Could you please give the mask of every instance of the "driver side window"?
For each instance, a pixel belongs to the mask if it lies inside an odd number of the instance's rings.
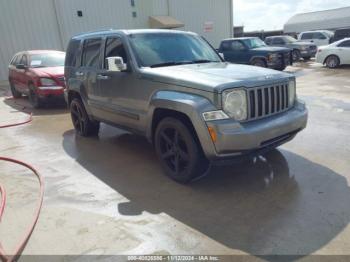
[[[122,42],[120,38],[115,37],[113,38],[107,38],[105,50],[104,64],[104,68],[107,69],[108,69],[108,65],[107,58],[110,57],[114,57],[118,56],[123,58],[124,63],[126,63],[128,62],[127,55],[126,51]]]

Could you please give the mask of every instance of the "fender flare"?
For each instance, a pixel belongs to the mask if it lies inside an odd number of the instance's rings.
[[[178,91],[164,91],[157,91],[152,97],[149,108],[148,113],[148,120],[149,118],[146,137],[152,142],[152,127],[154,112],[157,109],[166,109],[176,111],[185,114],[191,121],[196,132],[203,149],[206,154],[212,154],[214,149],[214,145],[211,139],[208,131],[207,126],[202,116],[202,112],[213,111],[218,109],[213,105],[211,101],[204,97],[199,95],[186,93]]]
[[[254,56],[250,59],[249,64],[251,64],[254,59],[258,59],[263,60],[266,64],[267,66],[267,61],[266,57],[262,56]]]

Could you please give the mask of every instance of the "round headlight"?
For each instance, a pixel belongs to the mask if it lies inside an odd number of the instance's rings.
[[[226,113],[231,117],[239,121],[244,120],[247,118],[247,99],[245,90],[239,89],[240,90],[235,90],[224,92],[223,99],[223,108]]]

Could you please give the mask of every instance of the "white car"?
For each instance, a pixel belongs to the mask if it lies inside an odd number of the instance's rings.
[[[316,31],[311,31],[301,32],[298,37],[298,40],[303,41],[308,41],[313,43],[318,46],[320,46],[327,45],[331,43],[331,40],[334,35],[335,34],[331,31],[325,30],[314,30]]]
[[[343,39],[326,46],[322,46],[318,48],[318,51],[316,55],[316,61],[317,63],[326,64],[327,67],[331,68],[335,68],[343,64],[350,64],[350,38],[347,38]]]

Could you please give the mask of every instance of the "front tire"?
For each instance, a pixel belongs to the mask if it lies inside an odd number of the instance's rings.
[[[90,120],[88,115],[82,102],[80,99],[74,98],[76,99],[73,99],[70,105],[71,117],[73,125],[77,134],[84,137],[95,136],[97,136],[99,132],[100,124],[99,122],[94,121]]]
[[[40,98],[38,96],[35,91],[35,87],[31,84],[29,86],[29,100],[32,106],[37,109],[41,107],[42,107],[42,102]]]
[[[330,56],[326,58],[325,63],[328,68],[336,68],[340,65],[340,61],[338,57],[334,55],[330,55]]]
[[[20,98],[22,95],[23,94],[16,90],[16,89],[13,83],[12,82],[12,81],[9,82],[10,86],[11,93],[14,99],[15,98]]]
[[[166,174],[174,180],[181,183],[187,183],[197,177],[201,176],[208,170],[209,164],[208,160],[204,156],[200,147],[191,133],[188,127],[181,121],[175,118],[168,117],[163,119],[157,126],[155,134],[155,146],[157,155],[162,167]]]
[[[299,50],[293,50],[292,52],[292,56],[293,62],[298,62],[300,60],[301,54]]]
[[[253,59],[253,62],[252,60],[251,65],[261,67],[265,67],[266,69],[267,65],[266,62],[264,60],[260,59]]]

